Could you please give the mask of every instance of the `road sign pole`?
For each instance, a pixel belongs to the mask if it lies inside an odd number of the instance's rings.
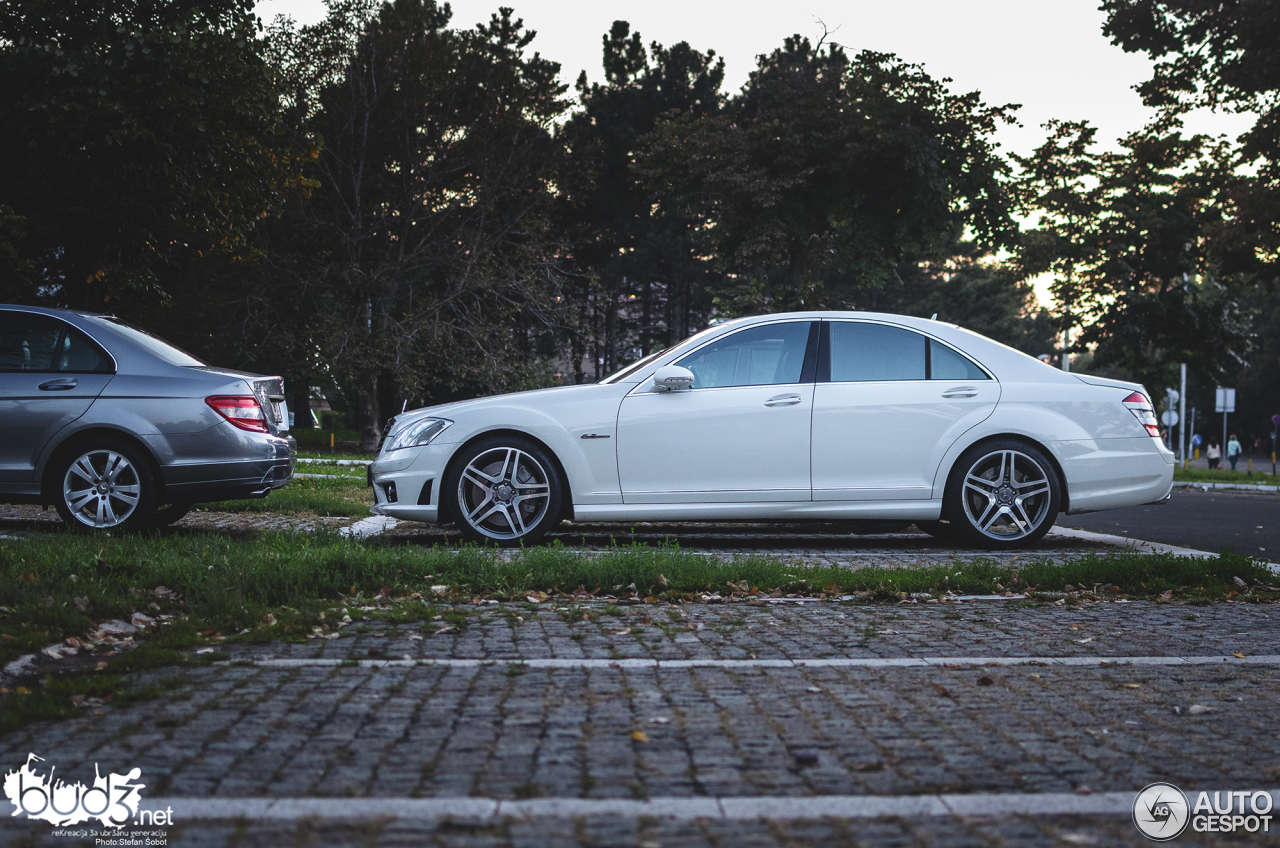
[[[1181,375],[1181,381],[1179,403],[1179,457],[1185,462],[1187,455],[1186,409],[1187,375],[1186,363],[1182,363],[1180,367]]]

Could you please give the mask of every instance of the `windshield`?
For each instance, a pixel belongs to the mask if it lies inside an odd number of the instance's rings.
[[[691,341],[718,329],[720,325],[716,325],[705,329],[689,337],[678,344],[644,357],[614,373],[601,379],[598,384],[610,384],[620,382],[659,358]]]
[[[123,322],[116,318],[107,316],[95,316],[91,319],[109,324],[114,331],[169,363],[180,366],[205,366],[205,363],[173,345],[147,332]]]

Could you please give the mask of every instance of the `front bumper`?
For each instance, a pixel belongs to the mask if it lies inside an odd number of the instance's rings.
[[[376,501],[370,512],[400,519],[432,523],[441,521],[440,490],[445,469],[456,444],[431,444],[425,446],[402,449],[379,457],[369,466],[368,481],[374,491]]]

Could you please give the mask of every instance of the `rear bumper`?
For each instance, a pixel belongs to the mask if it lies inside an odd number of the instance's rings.
[[[162,468],[166,492],[164,498],[168,503],[197,503],[222,500],[265,497],[270,491],[280,488],[291,482],[295,470],[297,455],[296,439],[264,435],[255,440],[254,451],[258,456],[216,461],[196,461],[170,464]]]
[[[1064,471],[1068,489],[1069,515],[1158,502],[1168,497],[1172,488],[1174,465],[1167,460],[1167,451],[1160,450],[1156,439],[1141,437],[1113,439],[1047,442],[1046,446],[1052,451]]]

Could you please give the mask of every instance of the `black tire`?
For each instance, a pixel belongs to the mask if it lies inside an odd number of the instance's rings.
[[[1060,508],[1062,484],[1051,460],[1035,445],[1017,439],[1000,439],[974,446],[958,459],[949,477],[944,498],[943,515],[948,521],[956,538],[980,547],[996,550],[1014,549],[1038,542],[1054,524]]]
[[[154,511],[148,524],[154,528],[164,527],[176,522],[184,517],[190,512],[194,505],[189,503],[171,504],[159,508]]]
[[[82,443],[63,453],[50,468],[52,476],[49,485],[58,513],[71,529],[84,532],[136,531],[148,528],[156,506],[156,486],[148,457],[131,444],[119,439],[101,438]]]
[[[467,540],[504,547],[515,547],[535,542],[560,522],[564,494],[567,490],[554,459],[547,450],[529,439],[513,435],[488,437],[468,446],[456,456],[445,476],[441,499],[455,525]]]

